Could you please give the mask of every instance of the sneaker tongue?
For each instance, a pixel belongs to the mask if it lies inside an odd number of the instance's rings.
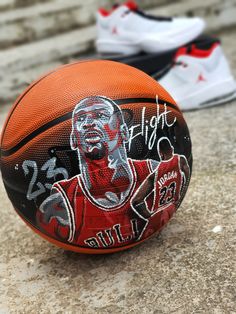
[[[137,10],[138,9],[138,5],[134,2],[136,1],[129,0],[123,4],[129,9],[132,10]]]

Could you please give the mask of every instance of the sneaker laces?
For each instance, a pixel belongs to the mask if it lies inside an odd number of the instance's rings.
[[[189,65],[187,63],[180,61],[173,61],[172,63],[172,67],[179,66],[186,67]]]
[[[168,22],[172,21],[172,18],[170,17],[158,16],[154,16],[146,13],[138,8],[134,10],[132,8],[131,12],[132,11],[140,16],[141,16],[150,20],[157,21],[170,21]]]

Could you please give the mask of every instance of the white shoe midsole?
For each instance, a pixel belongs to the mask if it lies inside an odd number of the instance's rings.
[[[179,106],[183,110],[189,110],[197,108],[202,108],[219,104],[228,100],[234,99],[236,96],[236,83],[232,77],[223,81],[219,81],[213,84],[210,84],[207,86],[198,90],[198,91],[191,93],[186,97],[181,99],[173,96]]]
[[[122,41],[108,40],[107,40],[100,39],[96,41],[96,47],[98,52],[103,53],[112,53],[131,54],[136,54],[140,52],[140,45],[135,43]]]

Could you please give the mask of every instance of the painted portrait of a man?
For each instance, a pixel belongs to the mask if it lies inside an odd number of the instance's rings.
[[[72,127],[70,137],[70,143],[71,149],[77,152],[80,173],[72,178],[54,183],[50,195],[41,205],[37,216],[38,226],[50,235],[70,243],[84,247],[97,248],[116,247],[130,244],[150,234],[147,232],[150,222],[154,233],[160,226],[151,224],[151,219],[156,212],[162,213],[171,205],[174,210],[179,198],[176,193],[180,194],[184,182],[183,178],[189,175],[187,161],[180,157],[173,158],[175,153],[161,147],[167,147],[168,143],[159,143],[159,153],[164,152],[159,161],[153,160],[136,160],[128,158],[125,145],[129,138],[129,132],[120,108],[113,100],[102,96],[92,96],[81,100],[75,107],[72,116]],[[167,206],[160,206],[160,199],[163,195],[167,183],[168,189],[163,199]],[[162,192],[157,185],[162,178],[163,183]],[[175,189],[171,189],[172,180],[175,185]],[[168,168],[160,165],[167,164],[170,159]],[[173,173],[171,178],[171,171],[177,171]]]

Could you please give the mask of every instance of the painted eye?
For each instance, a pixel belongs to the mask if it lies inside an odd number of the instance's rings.
[[[79,122],[81,122],[85,120],[85,116],[82,116],[82,115],[78,117],[77,120]]]
[[[99,113],[97,114],[98,118],[103,119],[109,118],[106,116],[108,115],[106,115],[102,113]]]

